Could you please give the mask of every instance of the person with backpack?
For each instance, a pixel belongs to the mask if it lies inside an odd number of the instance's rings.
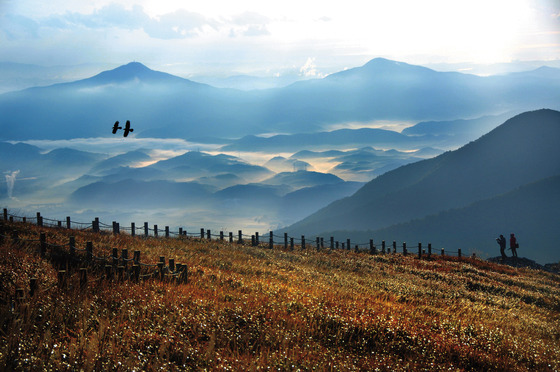
[[[512,252],[512,256],[517,258],[517,251],[516,251],[519,246],[517,242],[517,240],[514,234],[512,232],[510,235],[510,249]]]

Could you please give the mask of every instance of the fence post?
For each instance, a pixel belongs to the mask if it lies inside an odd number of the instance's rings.
[[[318,252],[320,249],[320,238],[318,237],[316,237],[316,248]]]
[[[393,241],[393,253],[396,253],[397,251],[397,246],[396,241]]]
[[[432,247],[431,243],[428,243],[428,258],[432,257],[431,256],[431,253]]]
[[[40,214],[40,212],[38,212],[36,213],[37,219],[37,226],[42,226],[42,218]]]
[[[144,227],[145,235],[146,239],[149,235],[149,231],[148,222],[144,222]]]
[[[270,231],[269,234],[269,249],[273,249],[274,244],[273,235],[273,231]]]
[[[407,254],[407,247],[406,242],[403,242],[403,255],[406,256]]]
[[[156,237],[157,239],[158,235],[158,225],[154,225],[154,237]]]
[[[168,262],[169,262],[169,270],[172,272],[176,271],[175,270],[175,260],[174,258],[170,258]]]
[[[66,220],[67,229],[71,229],[71,218],[72,217],[68,216],[67,215]]]
[[[418,243],[418,258],[421,259],[422,257],[422,243]]]
[[[134,264],[133,266],[133,270],[134,278],[135,282],[139,282],[140,274],[140,266],[138,264]]]
[[[71,260],[74,260],[75,256],[76,249],[75,246],[75,238],[74,236],[70,236],[69,239],[69,246],[70,256]]]
[[[382,253],[385,254],[386,252],[386,243],[383,239],[382,244]]]
[[[287,250],[288,246],[288,234],[286,233],[284,233],[284,250]]]
[[[330,238],[330,248],[331,250],[334,249],[334,238],[332,235]]]
[[[33,297],[37,289],[37,278],[32,277],[31,279],[30,277],[30,287],[29,296],[32,297]]]
[[[200,231],[200,236],[201,240],[204,239],[205,233],[205,232],[204,228],[201,228]]]
[[[322,236],[320,239],[320,246],[322,250],[324,247],[324,239]]]
[[[339,241],[336,241],[335,244],[335,248],[338,249],[339,249]]]
[[[305,250],[305,237],[303,234],[301,237],[301,244],[302,250]]]
[[[139,265],[140,261],[140,252],[139,250],[135,250],[134,252],[133,259],[134,265]]]
[[[373,242],[373,239],[370,239],[370,254],[376,254],[376,248]]]
[[[89,242],[86,242],[86,260],[89,262],[91,262],[93,258],[93,244],[90,240]]]
[[[229,232],[229,243],[232,244],[233,242],[233,232]]]
[[[461,258],[462,257],[462,253],[460,247],[458,250],[458,257]]]
[[[444,248],[441,248],[441,256],[444,256],[445,253]]]
[[[4,208],[3,211],[3,217],[5,218],[3,218],[6,222],[8,219],[8,212],[7,208]]]
[[[58,273],[58,284],[59,288],[64,289],[66,286],[66,270],[59,270]]]
[[[160,255],[160,260],[157,265],[160,273],[160,279],[163,280],[165,279],[164,269],[165,263],[165,257],[161,256]]]
[[[46,234],[42,232],[40,234],[40,252],[41,258],[44,258],[46,254],[47,245],[46,242]]]
[[[113,279],[112,265],[105,265],[105,279],[109,281],[112,281]]]
[[[123,263],[124,268],[127,269],[128,259],[128,250],[127,248],[123,248],[121,251],[121,256]]]
[[[113,266],[116,267],[118,266],[118,248],[113,248],[112,251],[113,262]]]
[[[165,226],[165,237],[168,238],[169,238],[170,234],[170,230],[169,226]]]
[[[223,243],[224,237],[224,232],[222,231],[220,231],[220,241],[222,241]]]
[[[211,240],[211,231],[209,228],[207,231],[207,239],[210,240]]]
[[[251,246],[254,246],[252,247],[256,246],[256,244],[255,235],[251,235]]]
[[[95,220],[95,224],[94,231],[95,232],[99,233],[100,231],[100,224],[99,217],[95,217],[94,222]]]
[[[350,239],[347,239],[346,242],[346,249],[349,250],[351,249],[351,243]]]
[[[257,247],[259,244],[259,233],[257,232],[255,232],[255,243]]]
[[[183,236],[183,229],[181,226],[179,229],[179,235],[180,237]]]
[[[290,237],[290,248],[293,252],[294,248],[294,238],[292,237]]]
[[[80,287],[83,288],[87,285],[87,269],[85,268],[81,268],[79,269],[80,275]]]
[[[243,244],[242,234],[242,230],[238,230],[238,244]]]
[[[135,237],[135,232],[136,228],[135,227],[135,223],[133,222],[131,222],[131,236],[134,237]]]

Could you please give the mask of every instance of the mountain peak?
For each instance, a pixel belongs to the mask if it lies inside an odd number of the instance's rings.
[[[417,76],[422,76],[426,75],[431,76],[430,74],[436,72],[428,68],[420,66],[412,65],[406,63],[379,57],[371,60],[362,66],[339,72],[328,76],[331,79],[336,79],[344,77],[350,77],[369,78],[383,76],[388,76],[392,77],[399,76],[401,77],[406,76],[412,77]]]
[[[86,80],[98,84],[124,83],[127,82],[138,81],[148,83],[157,83],[188,82],[192,83],[191,81],[166,73],[153,70],[139,62],[134,61],[118,67],[114,69],[102,72]]]

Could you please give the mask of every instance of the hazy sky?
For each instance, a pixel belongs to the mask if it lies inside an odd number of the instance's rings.
[[[560,59],[560,0],[473,0],[465,1],[443,0],[318,1],[214,0],[195,1],[151,0],[0,0],[0,60],[45,65],[70,65],[86,63],[122,64],[135,60],[159,69],[197,73],[239,73],[272,74],[291,69],[303,75],[316,76],[326,71],[359,66],[371,59],[379,56],[415,64],[462,63],[499,63],[517,61]]]

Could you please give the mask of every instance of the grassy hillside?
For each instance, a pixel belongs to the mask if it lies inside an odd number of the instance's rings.
[[[240,370],[375,370],[560,370],[560,276],[542,271],[513,268],[476,259],[437,256],[420,260],[414,256],[384,255],[313,249],[288,251],[190,238],[143,238],[73,230],[41,228],[33,225],[1,221],[0,227],[0,365],[9,370]],[[95,259],[88,269],[88,283],[80,289],[78,267],[85,264],[83,249],[88,241],[93,242],[94,257],[105,257],[111,254],[111,248],[140,250],[142,263],[156,263],[162,255],[188,265],[188,283],[179,283],[155,279],[111,281],[104,279],[104,261]],[[66,267],[70,275],[65,285],[59,284],[57,266],[67,261],[69,236],[75,236],[78,260]],[[40,231],[45,233],[48,246],[45,258],[38,255]],[[32,297],[29,293],[31,277],[37,278],[38,285]],[[24,298],[18,300],[17,288],[23,288]],[[143,273],[153,271],[153,266],[142,266]],[[14,242],[12,232],[17,229],[19,242]]]

